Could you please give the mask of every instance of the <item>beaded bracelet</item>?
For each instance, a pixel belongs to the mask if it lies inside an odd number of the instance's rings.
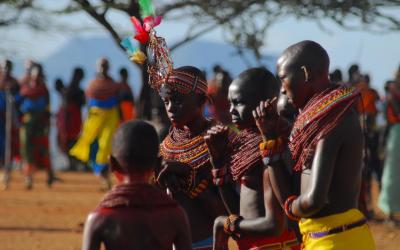
[[[284,146],[284,140],[280,137],[274,140],[270,140],[261,142],[259,146],[264,165],[268,165],[272,163],[274,163],[278,161],[282,158],[281,155],[283,152],[285,147]]]
[[[212,176],[215,178],[219,178],[224,177],[227,173],[227,171],[228,173],[227,168],[225,164],[222,168],[213,168],[211,171]]]
[[[293,195],[289,197],[288,197],[286,201],[285,200],[284,209],[285,213],[290,220],[299,221],[301,219],[300,217],[296,216],[292,213],[292,204],[295,199],[297,199],[297,196]]]
[[[224,225],[224,229],[225,233],[232,237],[232,238],[236,240],[240,238],[240,234],[236,231],[238,231],[238,225],[241,220],[243,220],[243,217],[239,215],[231,214],[226,219]]]

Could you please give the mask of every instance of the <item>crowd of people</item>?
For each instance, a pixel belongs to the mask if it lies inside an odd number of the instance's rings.
[[[96,77],[90,82],[86,93],[81,89],[80,84],[84,76],[83,68],[75,68],[69,84],[65,86],[61,79],[57,79],[54,84],[54,88],[59,94],[60,106],[55,115],[57,131],[57,145],[60,150],[68,159],[67,170],[75,171],[80,167],[85,168],[91,165],[95,173],[101,176],[106,189],[111,188],[108,172],[107,162],[113,133],[119,123],[136,118],[136,114],[133,93],[127,81],[129,72],[124,68],[120,69],[120,81],[114,81],[108,74],[109,64],[106,58],[102,58],[98,61]],[[38,169],[45,169],[47,173],[47,183],[50,188],[54,181],[60,180],[54,174],[49,153],[49,133],[51,120],[49,88],[46,84],[46,78],[41,64],[30,60],[26,62],[24,75],[18,81],[12,74],[12,62],[6,59],[1,66],[0,96],[1,110],[0,160],[5,169],[3,180],[4,188],[8,187],[13,166],[20,165],[24,172],[27,190],[33,188],[33,174]],[[88,115],[83,122],[82,109],[86,103],[89,108]]]
[[[120,69],[121,80],[117,82],[109,76],[109,61],[102,57],[98,62],[96,75],[84,92],[79,86],[85,72],[77,67],[67,87],[60,78],[54,84],[62,100],[57,116],[57,140],[59,148],[69,157],[69,170],[76,170],[81,163],[88,164],[101,179],[107,190],[111,188],[110,172],[114,173],[118,181],[89,216],[85,224],[83,249],[99,249],[102,243],[109,249],[173,249],[228,249],[228,238],[232,238],[241,249],[376,249],[366,221],[374,217],[371,196],[371,183],[374,176],[379,184],[380,192],[378,206],[387,216],[388,226],[400,226],[394,215],[400,211],[400,171],[396,149],[400,146],[400,68],[394,79],[386,82],[384,98],[371,87],[369,74],[363,74],[357,64],[350,67],[348,80],[344,80],[339,69],[329,74],[329,56],[323,47],[314,41],[302,41],[287,48],[278,59],[276,76],[264,67],[246,69],[232,80],[228,72],[218,65],[213,68],[214,76],[207,81],[204,72],[193,66],[174,68],[155,87],[163,103],[170,122],[164,133],[158,133],[150,123],[137,119],[133,95],[128,83],[127,69]],[[26,72],[20,81],[12,77],[12,63],[7,60],[1,66],[0,91],[0,141],[1,159],[5,169],[4,182],[8,183],[12,162],[21,162],[26,179],[26,189],[32,189],[34,169],[43,168],[48,172],[48,186],[57,180],[52,169],[48,151],[49,147],[50,101],[41,64],[30,61],[26,64]],[[383,112],[386,122],[384,126],[377,126],[378,112]],[[82,108],[86,104],[88,108],[87,116],[82,119]]]

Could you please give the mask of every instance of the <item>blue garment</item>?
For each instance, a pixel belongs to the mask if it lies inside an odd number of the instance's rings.
[[[116,96],[112,97],[111,97],[105,100],[100,100],[92,98],[89,99],[88,104],[89,107],[109,108],[111,108],[117,105],[118,104],[118,100]]]
[[[36,99],[32,99],[24,98],[22,101],[20,108],[23,114],[24,113],[35,111],[44,111],[48,105],[47,98],[46,96],[43,96]]]
[[[5,91],[0,91],[0,111],[4,111],[3,110],[5,111],[6,107],[6,98]]]
[[[202,240],[192,243],[192,248],[195,249],[208,247],[212,247],[213,245],[213,238],[212,236],[206,239]]]

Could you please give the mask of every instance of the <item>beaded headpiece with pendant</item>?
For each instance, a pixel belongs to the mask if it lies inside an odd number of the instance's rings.
[[[143,23],[135,17],[131,17],[131,21],[136,30],[136,35],[133,37],[129,37],[122,40],[121,44],[126,50],[129,55],[131,60],[139,64],[143,64],[147,61],[149,77],[149,81],[148,83],[151,87],[159,92],[163,84],[172,90],[177,91],[183,94],[187,94],[191,92],[200,93],[207,93],[207,82],[195,75],[181,70],[175,70],[173,66],[173,62],[171,58],[169,50],[163,37],[158,36],[154,28],[160,24],[162,19],[160,16],[156,16],[151,0],[139,0],[139,2]],[[133,45],[133,38],[142,44],[147,46],[147,55]]]

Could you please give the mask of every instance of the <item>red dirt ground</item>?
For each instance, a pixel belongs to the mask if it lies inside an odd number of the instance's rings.
[[[19,171],[13,173],[13,178],[9,189],[5,191],[0,191],[0,250],[7,250],[15,249],[20,250],[76,250],[81,249],[83,223],[88,212],[96,206],[103,194],[100,190],[100,185],[96,177],[89,173],[66,173],[60,172],[56,174],[63,179],[63,183],[56,183],[53,188],[49,189],[45,184],[45,175],[41,172],[36,173],[34,187],[33,191],[25,191],[22,175]],[[379,250],[393,250],[400,249],[400,229],[392,229],[376,221],[369,223]],[[376,198],[376,191],[374,195]]]

